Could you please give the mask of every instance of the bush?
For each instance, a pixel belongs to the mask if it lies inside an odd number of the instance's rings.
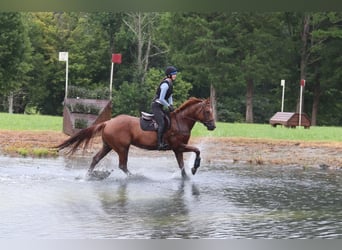
[[[109,99],[109,89],[107,88],[101,88],[99,87],[94,89],[90,89],[82,87],[76,86],[69,86],[68,91],[68,98],[72,98],[91,99],[98,99],[105,100]]]
[[[75,123],[74,127],[77,129],[83,129],[87,127],[88,127],[88,121],[84,119],[75,119]]]
[[[80,102],[78,102],[73,105],[69,104],[67,104],[67,108],[69,109],[71,113],[80,113],[89,114],[98,115],[100,112],[101,108],[93,104],[88,105]]]

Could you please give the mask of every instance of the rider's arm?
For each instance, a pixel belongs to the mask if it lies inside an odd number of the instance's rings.
[[[165,100],[165,96],[169,87],[167,83],[162,83],[160,87],[161,91],[160,92],[159,98],[158,98],[160,103],[166,107],[168,107],[170,105],[166,99]],[[170,101],[170,98],[169,99]]]
[[[173,105],[173,100],[172,93],[168,99],[168,101],[169,105]]]

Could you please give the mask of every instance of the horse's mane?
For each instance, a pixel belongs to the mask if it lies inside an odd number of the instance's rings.
[[[178,108],[174,111],[177,113],[183,110],[188,108],[188,107],[203,101],[204,100],[199,98],[193,97],[190,98],[186,101]]]

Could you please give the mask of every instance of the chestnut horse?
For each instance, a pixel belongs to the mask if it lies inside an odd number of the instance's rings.
[[[119,168],[127,174],[130,174],[127,168],[128,153],[130,145],[149,150],[157,150],[157,133],[154,131],[145,131],[141,129],[139,118],[127,115],[119,115],[109,120],[81,130],[57,146],[58,151],[71,146],[69,153],[73,154],[77,150],[79,146],[83,146],[84,151],[93,137],[100,133],[102,136],[103,146],[93,158],[92,162],[88,170],[88,176],[92,176],[95,165],[113,149],[118,154],[119,160]],[[183,152],[194,152],[196,156],[192,170],[193,176],[200,165],[200,150],[193,146],[187,144],[190,138],[191,131],[197,121],[202,123],[206,126],[208,130],[213,130],[216,128],[210,99],[199,99],[193,97],[186,101],[175,111],[170,113],[171,123],[170,129],[165,132],[164,136],[164,140],[169,146],[169,150],[173,150],[183,177],[187,177],[184,168]]]

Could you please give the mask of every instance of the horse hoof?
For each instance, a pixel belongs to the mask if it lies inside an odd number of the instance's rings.
[[[193,167],[191,170],[192,174],[195,175],[197,171],[197,168]]]
[[[111,173],[110,171],[100,171],[94,170],[96,171],[93,171],[89,173],[88,173],[87,177],[89,177],[86,179],[91,180],[102,180],[107,178]]]
[[[188,177],[184,168],[182,168],[181,173],[183,179],[187,179]]]

